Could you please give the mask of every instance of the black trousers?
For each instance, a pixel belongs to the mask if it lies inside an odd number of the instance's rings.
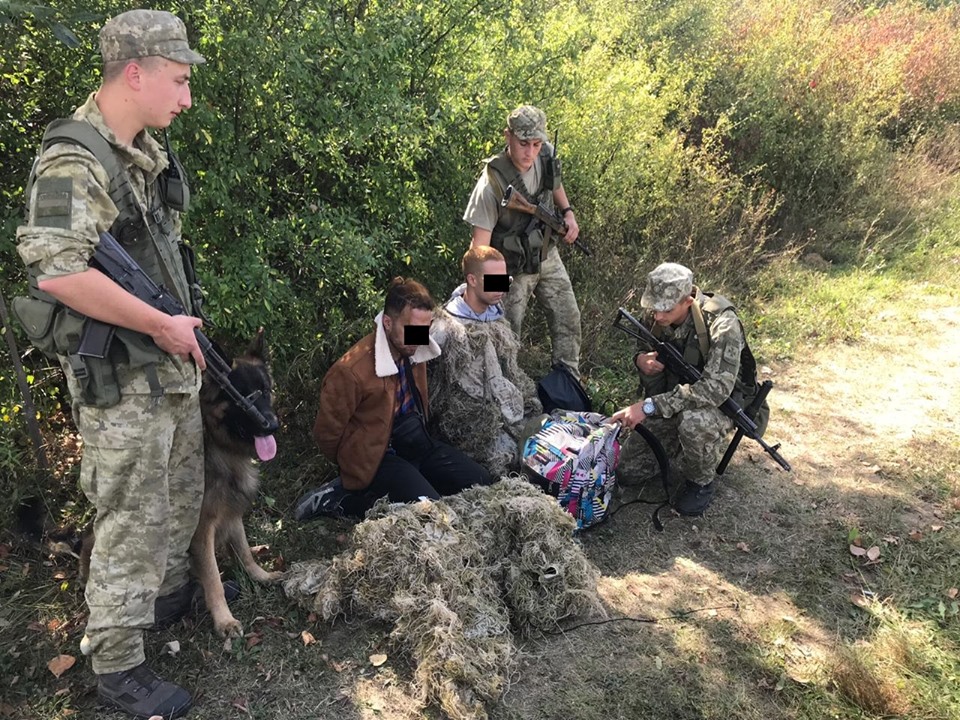
[[[349,493],[343,500],[341,506],[346,514],[361,518],[377,499],[386,495],[391,502],[411,502],[423,498],[437,500],[443,496],[455,494],[474,485],[490,485],[496,480],[487,470],[458,449],[443,442],[429,438],[413,452],[408,451],[402,456],[396,452],[388,449],[369,487],[365,491]]]

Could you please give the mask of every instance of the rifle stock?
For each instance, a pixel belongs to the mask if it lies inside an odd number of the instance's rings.
[[[517,192],[513,185],[509,185],[505,191],[501,203],[502,207],[528,214],[562,237],[567,232],[568,226],[562,217],[542,203],[535,204],[527,200],[521,193]],[[587,256],[592,256],[592,252],[579,238],[572,244]]]
[[[686,362],[678,349],[669,343],[662,341],[625,309],[621,307],[613,324],[618,329],[643,343],[657,353],[657,359],[666,366],[685,384],[695,384],[701,377],[700,371]],[[732,447],[735,449],[741,437],[746,436],[758,443],[783,470],[790,471],[792,466],[779,454],[780,443],[772,446],[762,439],[755,421],[731,398],[727,398],[718,408],[733,421],[737,431]],[[752,404],[751,408],[755,412],[772,387],[772,382],[768,380],[761,385],[762,396],[759,401]],[[717,470],[720,475],[725,468],[730,458],[726,455]],[[728,449],[728,454],[732,457],[732,452]],[[628,326],[622,323],[627,320]]]
[[[175,296],[153,281],[110,233],[100,233],[100,241],[89,264],[102,272],[131,294],[155,308],[171,316],[187,314],[185,308]],[[244,396],[229,380],[230,366],[216,350],[211,342],[198,328],[194,332],[207,365],[207,371],[214,380],[241,409],[265,431],[273,432],[275,428],[254,405],[257,396]],[[115,330],[113,326],[87,318],[81,339],[79,354],[105,357]]]

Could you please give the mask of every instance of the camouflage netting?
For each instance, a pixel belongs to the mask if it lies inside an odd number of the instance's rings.
[[[519,342],[506,321],[461,323],[443,310],[437,312],[430,334],[442,348],[442,355],[430,367],[430,408],[433,426],[440,437],[485,466],[497,477],[516,467],[517,443],[527,419],[542,412],[534,382],[518,365]]]
[[[524,636],[554,627],[564,618],[591,613],[604,614],[596,592],[597,572],[573,539],[574,519],[538,489],[520,478],[506,478],[492,486],[474,488],[441,501],[406,504],[378,503],[352,532],[350,548],[329,561],[312,561],[293,564],[284,583],[285,592],[330,620],[348,614],[370,617],[395,625],[390,637],[410,655],[415,665],[414,685],[421,702],[438,704],[453,720],[487,718],[484,703],[499,697],[505,687],[508,668],[515,652],[513,634]]]

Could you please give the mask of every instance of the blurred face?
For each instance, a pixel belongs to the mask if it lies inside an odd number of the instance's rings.
[[[521,140],[514,136],[510,130],[506,130],[505,133],[508,154],[515,167],[522,173],[528,171],[533,165],[539,153],[542,146],[542,141],[538,139]]]
[[[662,327],[668,327],[672,325],[678,325],[685,321],[694,298],[691,296],[687,296],[668,311],[658,311],[654,312],[654,319],[656,323]]]
[[[192,66],[157,57],[148,59],[142,64],[138,63],[139,71],[141,100],[145,126],[160,129],[167,128],[179,113],[191,107],[192,102],[189,82]]]
[[[383,320],[383,327],[389,343],[394,351],[401,357],[412,357],[420,345],[414,344],[408,345],[404,343],[407,332],[406,327],[428,327],[432,324],[433,314],[430,310],[417,309],[407,306],[395,319],[384,313]],[[409,335],[416,335],[418,331],[414,330]]]
[[[501,291],[493,292],[484,291],[484,275],[507,275],[507,268],[504,260],[487,260],[482,264],[480,274],[471,273],[467,275],[468,290],[473,298],[479,303],[488,307],[499,303],[503,298],[505,293]]]

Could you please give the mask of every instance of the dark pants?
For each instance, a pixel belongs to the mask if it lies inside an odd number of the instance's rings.
[[[369,486],[364,492],[349,493],[342,501],[342,508],[346,514],[361,518],[379,497],[387,496],[391,502],[411,502],[423,498],[437,500],[443,496],[455,494],[474,485],[490,485],[496,480],[487,470],[456,448],[445,443],[431,438],[425,432],[412,440],[408,437],[401,442],[394,436],[393,443],[397,449],[388,449]]]

